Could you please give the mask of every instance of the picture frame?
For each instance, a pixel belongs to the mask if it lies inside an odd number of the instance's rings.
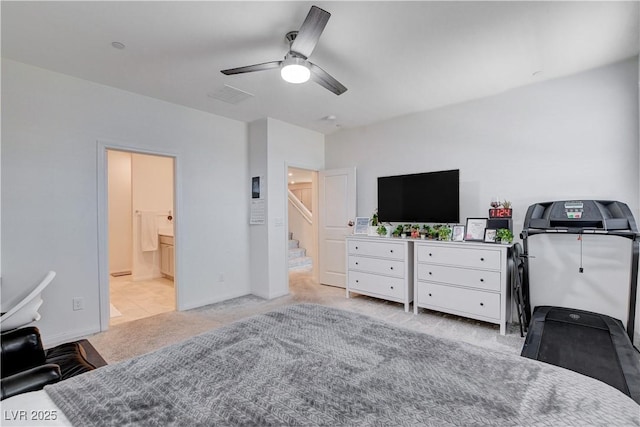
[[[497,232],[497,230],[495,229],[486,228],[485,230],[484,237],[484,242],[489,243],[495,243]]]
[[[368,233],[370,218],[368,217],[356,217],[354,229],[353,234],[360,235],[367,235]]]
[[[465,241],[484,241],[485,231],[487,227],[488,218],[467,218],[466,222],[465,231]]]
[[[464,241],[465,235],[465,226],[463,225],[454,225],[452,228],[452,235],[451,240],[454,241]]]

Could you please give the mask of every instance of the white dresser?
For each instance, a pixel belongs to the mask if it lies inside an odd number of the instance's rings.
[[[507,319],[510,319],[511,313],[509,277],[507,267],[510,245],[463,242],[414,241],[414,259],[415,289],[414,314],[418,313],[418,307],[455,314],[460,316],[472,318],[500,325],[500,334],[505,335]]]
[[[409,240],[381,237],[359,236],[350,236],[346,238],[347,252],[347,278],[346,295],[348,299],[352,292],[401,303],[405,305],[405,311],[409,312],[409,305],[413,300],[413,246]]]

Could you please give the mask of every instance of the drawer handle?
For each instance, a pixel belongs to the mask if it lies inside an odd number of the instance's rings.
[[[484,306],[484,303],[482,302],[480,302],[480,306]]]
[[[432,253],[427,254],[431,257],[432,255]]]
[[[484,279],[482,278],[481,277],[480,282],[484,282]]]
[[[355,246],[356,251],[358,248],[358,246]]]
[[[359,265],[358,262],[355,262],[355,265]]]
[[[484,261],[485,260],[482,256],[480,259],[480,261]]]
[[[390,251],[390,253],[393,253],[394,252],[392,248]]]
[[[390,289],[394,289],[394,286],[390,286]]]
[[[432,272],[428,272],[429,275],[432,275]]]
[[[395,268],[391,267],[390,266],[390,270],[393,270]]]
[[[431,297],[433,295],[430,293],[427,295]]]
[[[356,283],[359,283],[359,280],[355,280]]]

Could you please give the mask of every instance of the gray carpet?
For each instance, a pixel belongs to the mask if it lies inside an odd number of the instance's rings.
[[[412,312],[406,313],[402,304],[355,294],[350,299],[346,298],[344,289],[318,284],[309,273],[297,272],[290,274],[290,294],[273,300],[267,300],[251,295],[233,299],[191,310],[180,312],[170,312],[114,326],[107,331],[91,336],[89,340],[109,364],[122,361],[186,339],[214,328],[220,327],[243,318],[266,312],[293,304],[304,303],[313,303],[356,312],[406,328],[440,337],[447,338],[513,354],[519,354],[525,341],[520,337],[518,325],[509,325],[507,336],[500,335],[498,325],[424,309],[420,309],[417,316]]]
[[[91,426],[176,425],[316,425],[327,426],[350,425],[463,425],[638,425],[638,405],[622,393],[600,382],[563,369],[517,356],[415,332],[354,313],[318,305],[303,304],[290,306],[233,323],[155,352],[102,368],[44,388],[74,425]]]

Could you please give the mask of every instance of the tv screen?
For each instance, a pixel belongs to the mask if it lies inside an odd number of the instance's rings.
[[[385,222],[455,223],[459,223],[459,170],[452,170],[383,177],[378,177],[378,212],[379,220]]]

